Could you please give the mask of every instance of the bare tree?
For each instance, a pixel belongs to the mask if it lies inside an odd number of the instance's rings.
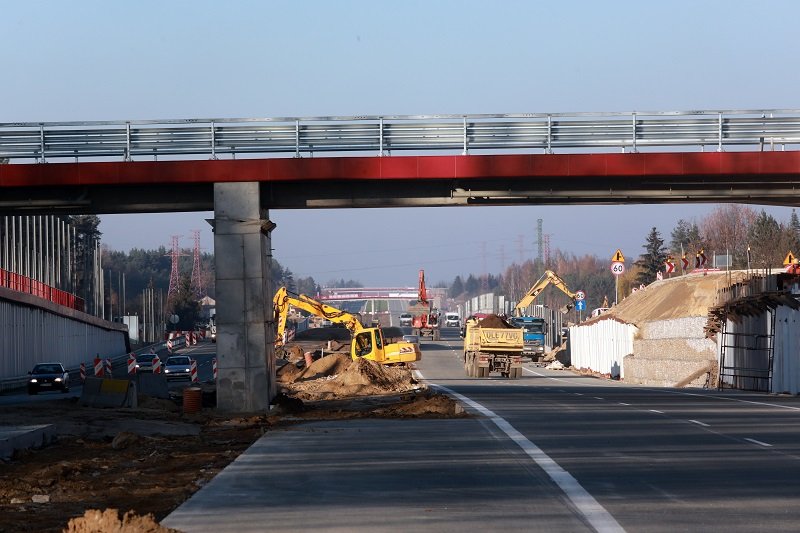
[[[746,267],[749,228],[754,222],[757,216],[756,211],[749,207],[737,204],[729,204],[719,207],[702,220],[700,227],[703,241],[706,245],[705,255],[730,253],[733,257],[733,268],[742,268]]]

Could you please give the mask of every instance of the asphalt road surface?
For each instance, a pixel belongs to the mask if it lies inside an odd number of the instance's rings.
[[[622,528],[629,531],[791,531],[800,530],[800,402],[796,397],[698,390],[643,387],[579,376],[568,371],[549,371],[528,365],[519,380],[464,378],[461,347],[454,330],[445,330],[441,343],[423,342],[423,360],[419,368],[426,379],[473,401],[492,413],[490,417],[500,438],[524,439],[535,447],[529,468],[549,468],[549,459],[569,473],[576,483]],[[569,494],[576,487],[567,482],[559,488],[578,515],[587,518],[599,507],[581,507],[582,493]],[[513,430],[510,435],[502,426],[505,421]],[[597,529],[614,524],[606,520]],[[558,484],[557,473],[549,477]]]

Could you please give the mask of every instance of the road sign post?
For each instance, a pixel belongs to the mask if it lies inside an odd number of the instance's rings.
[[[616,305],[618,301],[618,294],[619,276],[623,274],[625,270],[624,263],[625,259],[621,249],[617,249],[613,256],[612,255],[611,271],[615,278],[615,298],[614,305]]]

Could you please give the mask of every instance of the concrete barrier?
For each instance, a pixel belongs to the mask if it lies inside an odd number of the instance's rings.
[[[87,376],[81,393],[80,404],[84,406],[95,407],[129,407],[133,408],[137,407],[137,397],[136,386],[134,382],[128,380],[116,379],[106,379]]]
[[[160,374],[146,373],[147,372],[137,374],[138,392],[143,395],[159,398],[168,399],[169,397],[169,392],[165,374]]]

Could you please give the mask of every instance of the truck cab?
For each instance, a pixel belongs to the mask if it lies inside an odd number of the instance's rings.
[[[545,320],[542,318],[526,316],[510,317],[510,323],[516,327],[523,329],[523,335],[524,347],[523,354],[533,357],[543,357],[545,348]]]
[[[400,322],[400,326],[409,326],[410,328],[412,321],[412,315],[409,313],[402,313],[399,318]]]

